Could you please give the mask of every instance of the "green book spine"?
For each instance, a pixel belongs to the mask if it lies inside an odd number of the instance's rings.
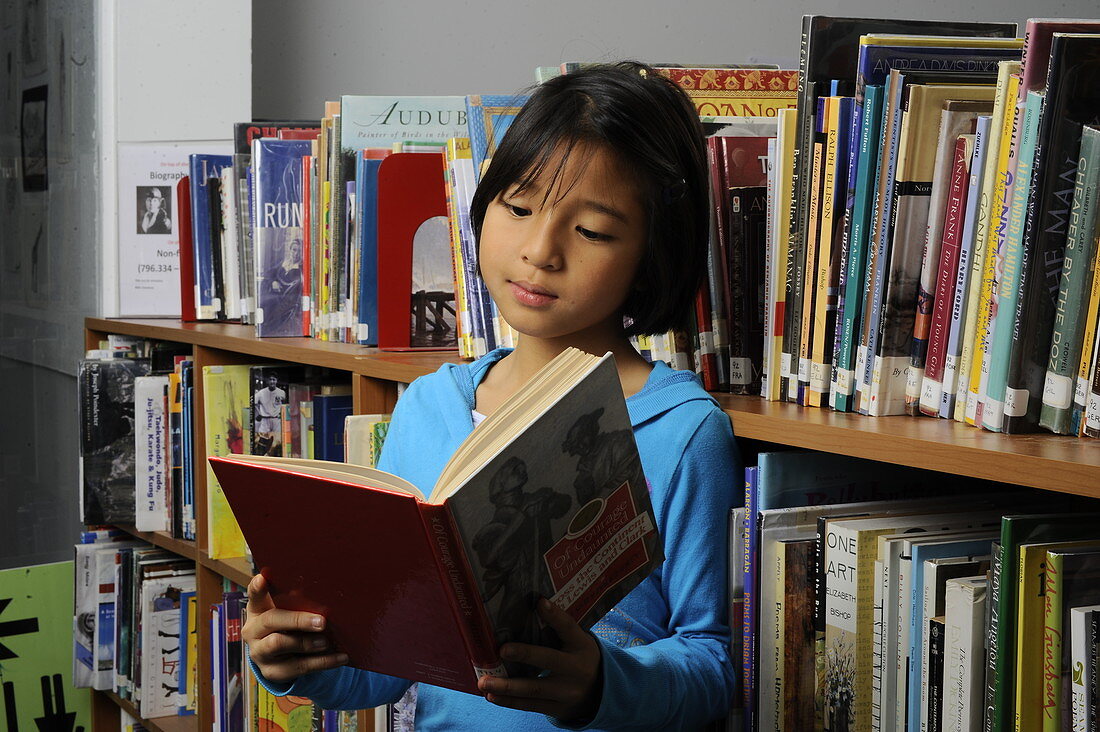
[[[839,353],[836,360],[837,378],[837,389],[834,407],[839,411],[852,411],[855,385],[855,332],[861,318],[863,293],[866,284],[864,273],[867,258],[868,234],[874,194],[873,182],[878,163],[878,145],[884,88],[880,86],[868,86],[864,100],[861,124],[859,158],[855,184],[855,198],[852,210],[847,270],[848,276],[845,284],[843,321]]]
[[[1098,188],[1100,184],[1100,129],[1088,126],[1083,128],[1073,200],[1070,210],[1064,258],[1044,387],[1040,425],[1058,434],[1069,434],[1071,430],[1076,371],[1080,360],[1084,323],[1083,312],[1087,309],[1088,291],[1091,281],[1089,266],[1095,250]]]

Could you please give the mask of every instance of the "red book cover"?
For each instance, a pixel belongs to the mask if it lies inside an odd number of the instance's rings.
[[[176,205],[179,239],[180,284],[181,320],[185,322],[194,322],[198,320],[195,308],[195,291],[193,245],[191,218],[191,200],[189,175],[180,177],[176,187],[177,200]]]
[[[326,634],[335,647],[350,656],[349,665],[476,694],[477,679],[458,616],[442,582],[430,526],[414,496],[381,489],[369,490],[350,482],[307,475],[287,469],[254,466],[215,457],[209,459],[246,537],[258,570],[268,581],[276,607],[323,614],[327,619]],[[342,556],[358,565],[351,575],[347,564],[321,559]],[[371,516],[370,531],[364,531],[364,516]],[[295,507],[293,511],[275,509],[289,504]],[[365,632],[365,627],[386,632]]]
[[[286,140],[318,140],[320,133],[320,128],[315,129],[279,129],[277,135],[277,139]]]
[[[457,348],[454,281],[444,178],[443,154],[395,153],[384,158],[378,173],[378,346],[383,349],[400,350],[422,349],[437,350]]]

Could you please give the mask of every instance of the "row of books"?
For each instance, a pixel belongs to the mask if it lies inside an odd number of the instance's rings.
[[[112,338],[80,363],[79,375],[81,440],[82,517],[86,524],[130,524],[140,531],[165,531],[178,538],[195,540],[195,434],[203,432],[207,455],[249,454],[343,461],[345,453],[345,423],[349,418],[354,426],[350,450],[357,460],[374,462],[385,433],[386,415],[352,415],[350,384],[325,368],[260,364],[204,366],[197,376],[190,357],[137,339]],[[246,550],[213,473],[208,473],[208,548],[211,557],[245,556]],[[196,379],[201,379],[204,424],[197,424]]]
[[[733,623],[743,629],[733,649],[742,660],[741,705],[731,714],[732,728],[790,730],[1080,730],[1097,729],[1097,666],[1100,649],[1095,628],[1100,600],[1100,522],[1097,515],[1076,511],[1073,501],[1010,494],[962,479],[931,478],[927,472],[834,455],[793,451],[761,454],[745,473],[745,506],[733,512],[731,549]]]
[[[83,532],[75,550],[74,637],[73,685],[112,691],[132,702],[143,718],[194,714],[198,681],[195,566],[194,562],[130,537],[117,529],[93,528]]]
[[[1022,40],[1013,24],[953,23],[805,16],[797,113],[781,112],[771,160],[773,187],[769,200],[763,394],[766,398],[875,415],[910,413],[949,418],[995,431],[1020,432],[1045,428],[1058,433],[1100,435],[1100,361],[1096,358],[1098,302],[1095,196],[1100,95],[1084,80],[1100,69],[1100,20],[1029,20]]]
[[[327,105],[322,120],[237,124],[234,155],[191,155],[189,171],[177,191],[181,222],[183,319],[237,319],[255,324],[258,336],[312,336],[390,348],[457,348],[464,357],[480,356],[497,346],[514,344],[514,332],[501,321],[478,273],[468,206],[481,173],[526,96],[404,97],[346,95]],[[724,67],[692,68],[665,66],[658,68],[688,91],[701,115],[712,120],[766,118],[795,104],[796,73],[769,67]],[[683,333],[641,340],[639,350],[691,369],[691,339]],[[735,164],[756,181],[764,180],[758,156]],[[565,63],[558,73],[578,65]]]

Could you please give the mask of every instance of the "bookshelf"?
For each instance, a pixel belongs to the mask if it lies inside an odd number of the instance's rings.
[[[1100,499],[1100,441],[1050,435],[1000,435],[946,420],[908,417],[870,417],[725,394],[714,395],[730,417],[737,437],[788,446],[805,448]],[[391,412],[396,401],[397,382],[409,382],[458,357],[452,352],[384,352],[359,346],[304,338],[257,339],[252,327],[228,323],[189,323],[171,319],[117,320],[89,318],[85,320],[85,348],[94,348],[109,334],[136,336],[192,345],[197,373],[203,366],[252,362],[257,358],[328,367],[346,372],[352,382],[354,413]],[[205,431],[195,429],[197,542],[182,541],[162,532],[138,532],[132,527],[119,527],[151,543],[196,561],[200,613],[205,617],[211,605],[221,599],[222,577],[246,585],[252,573],[244,558],[212,560],[205,551],[206,504]],[[211,683],[209,653],[200,653],[200,698],[198,715],[187,718],[165,718],[147,722],[148,728],[167,731],[209,729],[213,721],[210,707]],[[131,705],[110,693],[94,692],[93,726],[96,731],[118,729],[119,707],[134,715]],[[195,419],[203,421],[202,379],[196,379]],[[199,649],[209,648],[209,624],[199,623]]]

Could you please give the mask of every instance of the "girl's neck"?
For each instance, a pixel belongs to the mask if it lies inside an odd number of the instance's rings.
[[[643,387],[652,367],[638,353],[625,335],[620,332],[612,334],[572,334],[563,338],[540,338],[528,335],[521,335],[514,351],[493,366],[479,385],[476,394],[476,410],[483,414],[490,414],[505,400],[525,385],[543,367],[567,348],[574,347],[591,354],[600,356],[609,351],[614,355],[625,396],[631,396]]]

